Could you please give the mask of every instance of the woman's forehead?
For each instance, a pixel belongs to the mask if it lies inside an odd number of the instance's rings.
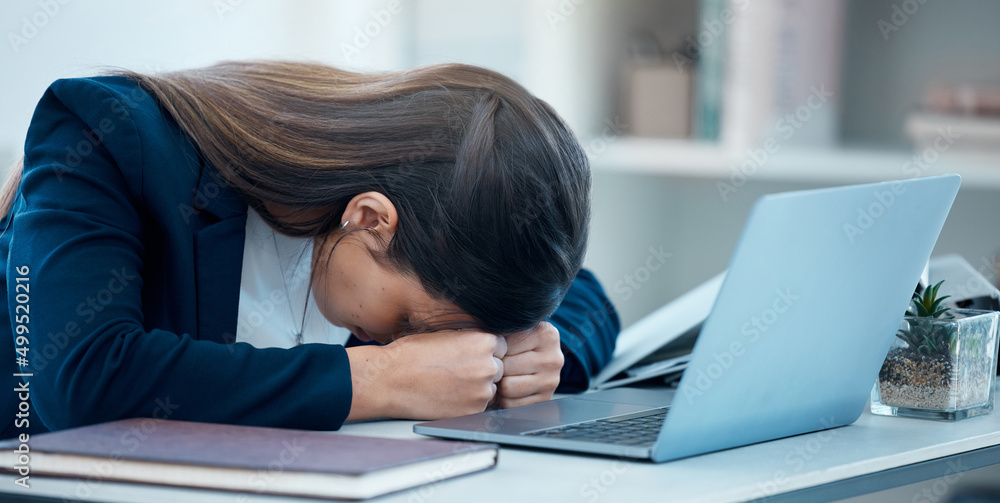
[[[400,283],[399,287],[406,290],[403,296],[403,305],[398,306],[405,311],[411,323],[423,322],[434,325],[474,326],[478,324],[474,318],[463,310],[452,300],[441,296],[430,294],[416,278],[409,278],[405,281]]]

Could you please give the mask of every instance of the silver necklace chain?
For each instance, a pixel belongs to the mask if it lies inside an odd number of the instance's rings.
[[[277,241],[277,233],[272,230],[272,240],[274,244],[280,274],[281,274],[282,283],[285,293],[286,301],[294,323],[295,313],[291,300],[291,298],[287,283],[287,279],[283,265],[283,262]],[[296,346],[303,344],[303,333],[309,310],[309,293],[307,290],[306,295],[306,304],[303,310],[303,314],[298,328],[293,327],[293,334]]]

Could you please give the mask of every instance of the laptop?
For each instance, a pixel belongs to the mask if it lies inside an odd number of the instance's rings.
[[[590,384],[592,389],[601,390],[627,385],[642,385],[651,380],[673,384],[680,378],[690,359],[693,348],[704,322],[711,310],[725,276],[722,272],[668,303],[622,331],[618,336],[613,357],[599,374],[592,378]]]
[[[877,375],[961,184],[958,174],[766,195],[754,204],[709,313],[702,325],[678,387],[657,389],[620,387],[525,406],[416,424],[414,432],[437,437],[665,461],[851,424],[862,415]]]

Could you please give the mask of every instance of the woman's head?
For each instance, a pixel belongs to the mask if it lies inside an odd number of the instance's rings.
[[[495,333],[510,333],[528,328],[552,314],[581,265],[588,234],[590,175],[587,159],[577,140],[549,106],[506,77],[486,69],[465,65],[441,65],[388,74],[357,74],[317,64],[278,62],[243,62],[153,76],[126,73],[153,93],[221,174],[274,229],[287,235],[315,237],[314,292],[332,322],[366,328],[347,319],[346,298],[323,298],[322,290],[364,294],[368,315],[378,310],[380,290],[392,278],[424,293],[413,301],[425,306],[430,330],[461,322]],[[373,264],[387,277],[365,269]],[[372,262],[365,265],[359,252]]]
[[[333,323],[348,328],[363,340],[371,339],[385,343],[408,333],[426,332],[433,328],[476,326],[474,321],[449,299],[429,293],[415,273],[385,265],[385,257],[371,252],[385,249],[385,243],[390,242],[396,233],[399,221],[395,207],[385,195],[377,192],[366,192],[353,197],[343,214],[343,228],[322,239],[313,248],[314,273],[312,279],[312,289],[318,305],[324,316]]]

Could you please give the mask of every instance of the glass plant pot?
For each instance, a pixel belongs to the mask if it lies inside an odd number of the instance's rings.
[[[1000,312],[963,309],[953,309],[949,311],[953,318],[937,318],[905,317],[880,371],[871,395],[871,409],[874,414],[912,417],[952,421],[989,413],[993,410],[995,378],[998,354],[998,318]]]

